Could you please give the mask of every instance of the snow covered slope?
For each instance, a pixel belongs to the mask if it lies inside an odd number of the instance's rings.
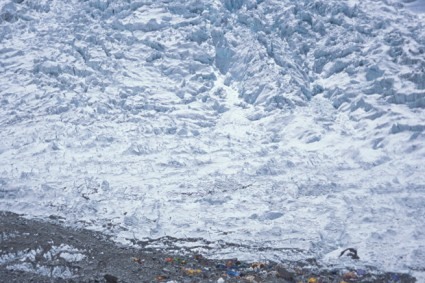
[[[425,0],[402,0],[401,2],[405,4],[410,10],[416,13],[424,13],[425,11]]]
[[[83,0],[7,0],[0,3],[0,209],[44,217],[54,214],[65,217],[67,222],[110,233],[118,240],[160,238],[157,244],[166,243],[166,236],[180,238],[182,247],[201,246],[204,253],[227,253],[238,257],[297,258],[315,256],[333,262],[335,251],[343,247],[357,247],[362,263],[376,265],[385,269],[412,272],[421,279],[425,269],[425,38],[425,16],[420,13],[412,13],[414,2],[367,0],[357,1],[221,0],[210,1],[165,0],[159,1]]]

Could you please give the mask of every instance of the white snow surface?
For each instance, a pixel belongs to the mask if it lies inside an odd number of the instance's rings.
[[[401,2],[405,4],[410,10],[416,13],[424,13],[425,11],[425,0],[402,0]]]
[[[63,216],[68,225],[76,225],[108,233],[118,241],[157,239],[160,247],[165,236],[181,239],[181,246],[196,249],[210,256],[230,255],[252,260],[316,257],[335,264],[340,248],[353,247],[358,249],[362,264],[371,264],[388,271],[405,271],[425,280],[425,24],[424,15],[411,7],[422,1],[244,0],[141,0],[137,1],[111,0],[2,0],[0,6],[0,209],[26,214],[31,217]]]

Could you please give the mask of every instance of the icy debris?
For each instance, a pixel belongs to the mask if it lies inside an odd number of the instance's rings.
[[[60,255],[61,259],[62,258],[68,262],[77,262],[83,260],[86,256],[83,254],[79,253],[61,252]]]
[[[0,242],[2,241],[6,241],[10,239],[16,238],[19,235],[15,233],[11,233],[3,232],[0,235]]]
[[[0,255],[0,264],[6,264],[6,268],[12,270],[18,270],[42,275],[57,278],[73,278],[73,270],[66,266],[51,266],[46,263],[60,259],[61,259],[71,263],[81,261],[87,257],[80,250],[68,245],[62,244],[59,246],[53,246],[46,248],[42,247],[25,251],[10,252]],[[40,260],[42,257],[46,262]],[[15,263],[18,261],[22,263]]]

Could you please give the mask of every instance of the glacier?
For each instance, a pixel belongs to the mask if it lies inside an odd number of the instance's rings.
[[[358,248],[361,264],[370,264],[386,270],[407,272],[425,281],[425,13],[425,1],[361,0],[221,0],[206,1],[184,0],[131,1],[105,0],[4,0],[0,4],[0,209],[46,219],[51,215],[63,217],[67,225],[102,231],[122,243],[150,239],[150,244],[165,248],[173,245],[214,257],[229,256],[255,260],[262,259],[279,260],[315,257],[329,264],[338,264],[337,250],[348,247]]]

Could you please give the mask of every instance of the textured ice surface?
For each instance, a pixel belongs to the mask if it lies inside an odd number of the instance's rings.
[[[53,246],[40,247],[36,249],[30,249],[23,251],[3,250],[0,256],[0,264],[8,264],[6,268],[11,270],[15,270],[33,273],[49,277],[73,278],[74,271],[70,268],[66,266],[52,266],[47,263],[49,261],[55,261],[56,263],[62,260],[68,263],[74,263],[83,260],[86,256],[80,252],[82,251],[68,245],[61,244],[60,246]]]
[[[265,257],[275,259],[311,255],[331,261],[334,253],[343,247],[356,247],[363,262],[377,265],[386,269],[420,273],[424,271],[425,223],[424,131],[425,127],[425,31],[423,14],[412,13],[409,6],[421,2],[391,1],[242,1],[125,1],[5,1],[1,2],[0,33],[0,209],[37,216],[62,215],[69,223],[107,232],[119,240],[172,237],[193,239],[181,245],[191,246],[195,241],[214,249],[205,251],[217,256],[219,251],[241,257]]]
[[[425,13],[425,0],[402,0],[401,3],[405,4],[406,7],[412,11],[416,13]]]

